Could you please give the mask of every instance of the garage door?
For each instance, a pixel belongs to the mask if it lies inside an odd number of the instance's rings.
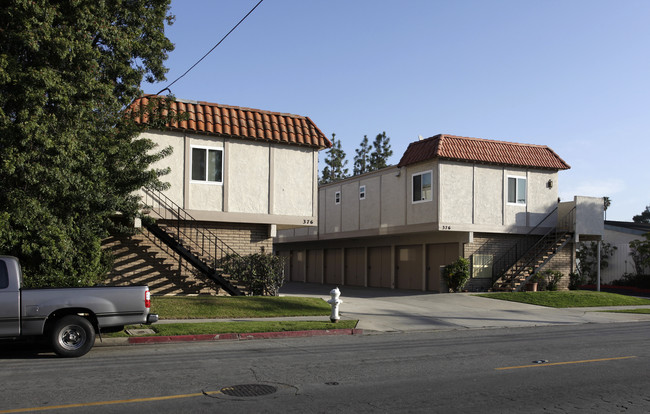
[[[422,245],[415,245],[413,246],[398,246],[396,252],[396,259],[397,263],[396,274],[396,289],[408,289],[423,290],[423,276],[422,272],[423,264]]]
[[[391,249],[388,245],[383,247],[368,247],[368,286],[373,287],[392,288],[391,277]]]
[[[307,282],[312,283],[323,283],[323,250],[307,250],[307,271],[306,278]]]
[[[459,243],[445,243],[443,244],[433,244],[427,245],[427,291],[446,292],[446,285],[442,279],[441,274],[441,267],[452,263],[459,257]]]
[[[324,261],[325,281],[326,284],[331,284],[342,285],[342,249],[325,249]]]
[[[366,266],[365,255],[365,248],[347,248],[345,251],[345,285],[356,286],[365,286],[365,270]]]

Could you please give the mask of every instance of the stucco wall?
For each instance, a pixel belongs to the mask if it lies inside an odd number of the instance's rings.
[[[317,173],[317,163],[315,166],[314,157],[318,162],[313,149],[298,147],[284,147],[274,146],[272,151],[273,167],[273,197],[272,210],[273,214],[286,215],[302,215],[308,217],[313,215],[312,207],[316,197],[314,190],[314,177]]]
[[[439,192],[440,202],[440,223],[473,223],[473,219],[474,175],[474,169],[472,165],[455,163],[440,163],[440,188]],[[477,206],[482,209],[498,210],[498,205],[491,206]],[[490,183],[490,187],[494,187],[494,183]]]
[[[269,213],[269,175],[270,149],[268,144],[263,144],[238,140],[231,140],[226,148],[227,167],[225,177],[228,187],[228,211],[246,213]]]

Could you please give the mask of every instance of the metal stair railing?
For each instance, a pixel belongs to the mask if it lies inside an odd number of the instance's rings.
[[[549,230],[533,243],[527,237],[504,253],[501,257],[494,262],[493,271],[493,284],[496,284],[498,280],[504,277],[510,271],[507,280],[503,283],[509,283],[516,279],[524,270],[532,267],[534,271],[550,260],[550,256],[541,262],[537,267],[533,263],[545,253],[557,253],[568,241],[568,239],[563,239],[572,232],[575,215],[575,207],[574,207],[558,221],[555,226]],[[559,209],[556,207],[536,226],[528,232],[526,236],[530,236],[550,217]]]
[[[151,188],[143,188],[143,203],[147,211],[156,218],[170,224],[171,232],[156,224],[144,224],[148,228],[158,228],[152,231],[159,239],[171,247],[205,275],[220,285],[232,295],[243,295],[241,291],[220,275],[220,269],[216,268],[220,260],[230,256],[241,257],[236,251],[219,238],[215,232],[199,226],[196,219],[162,192]]]

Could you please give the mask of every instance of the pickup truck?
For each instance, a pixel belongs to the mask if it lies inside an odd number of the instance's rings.
[[[78,357],[84,355],[93,347],[96,335],[102,332],[118,331],[128,324],[150,324],[158,321],[158,315],[150,314],[150,293],[147,286],[62,288],[26,289],[21,287],[22,279],[21,267],[17,258],[10,256],[0,256],[0,338],[12,338],[36,336],[45,336],[49,341],[55,353],[63,357]]]

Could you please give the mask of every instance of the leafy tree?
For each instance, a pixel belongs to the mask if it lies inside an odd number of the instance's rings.
[[[335,135],[333,132],[332,137],[332,145],[327,154],[325,161],[326,166],[323,169],[321,177],[320,184],[325,184],[343,179],[348,176],[348,170],[346,167],[347,164],[346,155],[341,146],[340,140],[335,140]]]
[[[380,133],[382,134],[378,134],[373,142],[372,147],[373,149],[370,155],[370,164],[369,171],[373,171],[381,169],[386,167],[388,158],[392,156],[393,152],[390,145],[390,138],[386,136],[385,132]]]
[[[587,280],[591,283],[596,283],[597,277],[598,242],[580,242],[576,250],[577,269],[581,279]],[[617,248],[606,242],[602,242],[600,252],[600,269],[602,270],[608,267],[608,260]]]
[[[633,221],[636,223],[650,223],[650,205],[648,205],[642,213],[633,217]]]
[[[635,240],[630,243],[631,252],[630,253],[634,261],[636,274],[639,275],[643,275],[647,273],[647,269],[650,268],[650,233],[646,233],[644,236],[645,240]]]
[[[0,165],[0,252],[18,257],[22,261],[26,286],[74,286],[95,284],[110,267],[110,261],[101,248],[101,240],[112,228],[125,228],[138,211],[138,200],[133,192],[144,185],[161,185],[158,178],[162,171],[153,171],[148,166],[168,153],[169,149],[155,152],[152,141],[137,137],[144,127],[125,115],[125,109],[141,92],[141,81],[162,81],[166,72],[163,62],[174,46],[164,35],[164,23],[172,24],[172,16],[168,15],[170,0],[137,0],[82,2],[70,0],[15,0],[6,2],[0,10],[0,145],[3,153]],[[120,212],[121,223],[114,223],[115,212]]]
[[[358,175],[363,174],[370,171],[370,147],[367,135],[364,135],[364,137],[360,144],[359,148],[355,150],[354,164],[353,175]]]

